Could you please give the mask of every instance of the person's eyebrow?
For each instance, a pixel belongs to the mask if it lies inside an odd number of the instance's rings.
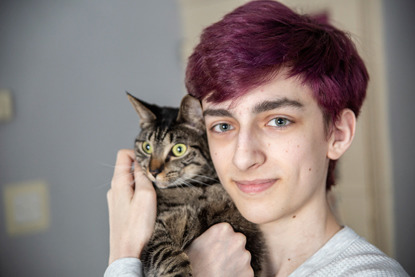
[[[210,116],[227,117],[233,117],[231,113],[228,110],[224,109],[207,109],[203,111],[203,116]]]
[[[253,108],[253,112],[258,114],[259,113],[272,110],[279,108],[286,107],[292,107],[300,109],[304,107],[305,106],[301,103],[295,100],[291,100],[286,98],[283,98],[283,99],[271,101],[264,101],[259,103]],[[203,116],[207,116],[228,117],[233,117],[232,113],[229,111],[225,109],[207,109],[203,111]]]
[[[253,112],[258,114],[264,112],[284,107],[292,107],[296,108],[301,109],[305,106],[304,105],[298,101],[285,98],[282,99],[273,101],[266,101],[259,103],[253,108]]]

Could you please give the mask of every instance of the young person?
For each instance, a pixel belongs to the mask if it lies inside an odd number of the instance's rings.
[[[245,218],[259,225],[265,237],[268,256],[264,276],[408,276],[400,265],[360,237],[349,228],[338,223],[327,202],[327,192],[334,184],[334,168],[336,162],[350,146],[354,137],[356,121],[366,93],[368,73],[352,42],[346,34],[335,28],[295,13],[280,3],[273,1],[252,1],[238,8],[203,31],[200,42],[189,59],[186,74],[186,86],[190,94],[200,99],[203,107],[211,156],[221,182]],[[134,167],[135,184],[129,172],[135,157],[131,150],[121,150],[118,156],[111,189],[108,194],[110,218],[110,263],[105,276],[141,276],[140,253],[152,233],[156,211],[156,196],[151,184],[145,177],[136,163]],[[253,276],[249,253],[244,249],[245,238],[224,222],[212,227],[198,238],[187,250],[196,276]]]

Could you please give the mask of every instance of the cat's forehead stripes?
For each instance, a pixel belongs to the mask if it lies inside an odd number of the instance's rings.
[[[151,141],[153,139],[154,133],[155,132],[150,132],[148,135],[147,140]]]
[[[164,141],[167,135],[168,133],[169,135],[169,129],[167,128],[157,128],[155,134],[155,140],[160,141]]]
[[[169,135],[169,143],[172,143],[174,140],[174,136],[173,132],[170,132]]]

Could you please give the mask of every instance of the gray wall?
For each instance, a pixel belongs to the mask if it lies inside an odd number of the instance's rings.
[[[391,131],[394,179],[395,189],[395,210],[397,259],[401,263],[411,276],[415,276],[415,265],[414,261],[415,253],[415,151],[414,143],[415,139],[415,82],[415,20],[414,16],[415,8],[415,0],[383,0],[383,11],[385,26],[385,32],[387,59],[387,76],[389,95],[389,122],[384,122],[389,125]]]
[[[148,101],[177,106],[183,93],[183,71],[179,55],[180,45],[180,34],[177,1],[121,0],[70,0],[66,1],[44,0],[0,1],[0,88],[10,88],[14,95],[15,117],[9,124],[0,123],[0,276],[101,276],[106,267],[108,254],[108,226],[106,196],[112,174],[116,151],[121,148],[131,148],[138,129],[138,117],[125,96],[126,89]],[[13,238],[6,236],[2,189],[6,184],[44,179],[50,186],[51,218],[50,228],[45,232]]]

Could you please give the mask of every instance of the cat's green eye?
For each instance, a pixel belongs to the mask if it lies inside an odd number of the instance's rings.
[[[147,142],[143,142],[142,144],[142,148],[145,153],[150,154],[153,152],[153,149],[150,143],[146,141]]]
[[[187,149],[187,146],[184,144],[177,144],[172,147],[172,154],[173,152],[174,156],[179,157],[185,154]]]

